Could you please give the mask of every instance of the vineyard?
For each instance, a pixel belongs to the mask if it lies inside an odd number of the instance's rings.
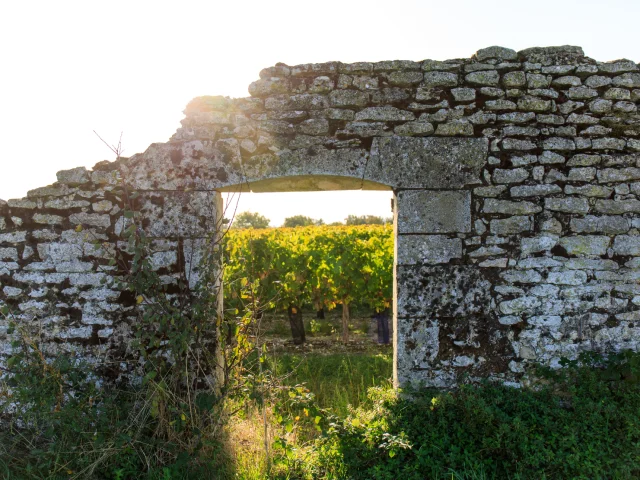
[[[331,310],[340,305],[342,309],[342,340],[347,341],[349,336],[348,325],[350,316],[349,309],[354,305],[368,308],[375,312],[383,312],[390,308],[392,297],[393,227],[389,225],[363,225],[359,226],[314,226],[291,228],[253,229],[231,229],[226,233],[224,245],[225,267],[224,271],[225,307],[227,311],[243,311],[248,303],[260,305],[261,310],[287,311],[295,344],[304,342],[304,330],[302,322],[302,309],[311,308],[321,312],[325,309]]]

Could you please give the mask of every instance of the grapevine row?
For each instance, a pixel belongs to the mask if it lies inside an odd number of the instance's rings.
[[[301,323],[301,308],[312,306],[317,310],[324,308],[330,310],[341,304],[343,313],[343,340],[348,340],[349,306],[355,303],[368,307],[377,312],[389,308],[392,297],[393,238],[392,227],[388,225],[363,225],[359,226],[317,226],[269,229],[232,229],[226,234],[224,245],[225,267],[224,272],[225,308],[242,310],[246,299],[241,288],[249,282],[257,282],[257,301],[265,308],[288,311],[294,335],[296,341],[295,321]],[[304,340],[304,330],[297,335]]]

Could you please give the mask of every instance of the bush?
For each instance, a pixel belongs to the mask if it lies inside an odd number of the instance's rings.
[[[639,478],[640,467],[640,388],[636,381],[637,366],[640,362],[637,354],[623,354],[605,362],[595,355],[584,355],[579,362],[567,362],[566,368],[559,371],[541,371],[541,383],[536,389],[517,389],[496,384],[467,385],[454,392],[445,393],[424,389],[399,394],[390,389],[374,388],[369,391],[373,407],[358,408],[346,418],[334,420],[316,443],[314,454],[310,455],[298,475],[308,478],[396,479],[485,478],[536,479],[620,479]]]

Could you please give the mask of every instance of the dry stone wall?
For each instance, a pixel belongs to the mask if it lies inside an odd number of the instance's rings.
[[[640,68],[629,59],[603,63],[584,56],[581,48],[564,46],[515,51],[497,46],[478,51],[471,59],[283,65],[266,68],[249,88],[251,98],[200,97],[188,104],[182,126],[168,143],[152,145],[145,153],[114,163],[100,163],[91,171],[77,169],[59,173],[57,184],[30,192],[27,198],[0,203],[0,300],[18,308],[22,322],[38,322],[52,350],[63,349],[116,365],[126,347],[132,304],[125,294],[114,288],[103,258],[117,246],[122,224],[122,200],[114,190],[119,182],[140,193],[139,209],[158,248],[153,260],[170,281],[195,266],[192,256],[221,213],[219,190],[249,188],[255,191],[328,190],[344,188],[393,189],[395,194],[396,249],[394,322],[395,374],[398,383],[420,382],[446,388],[466,378],[492,378],[518,385],[526,380],[527,370],[535,362],[558,367],[561,356],[574,357],[582,350],[638,349],[640,338],[640,114]],[[74,230],[80,224],[104,243],[98,249]],[[9,353],[9,340],[0,324],[0,355]]]

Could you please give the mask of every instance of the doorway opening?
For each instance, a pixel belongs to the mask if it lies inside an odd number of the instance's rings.
[[[346,414],[347,404],[357,405],[367,401],[367,387],[392,383],[393,349],[395,228],[393,218],[393,193],[390,188],[375,184],[373,190],[307,191],[256,193],[233,191],[224,193],[227,228],[224,240],[224,316],[236,316],[239,322],[247,308],[256,308],[256,321],[252,333],[267,355],[278,359],[277,372],[290,376],[293,383],[305,383],[325,407],[335,407],[337,395]]]

